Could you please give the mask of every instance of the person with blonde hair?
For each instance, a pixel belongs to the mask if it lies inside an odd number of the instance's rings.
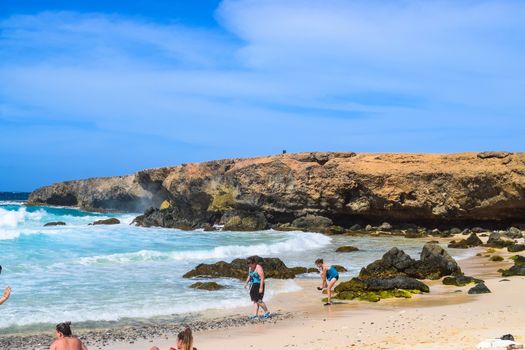
[[[197,349],[193,347],[193,336],[190,327],[187,327],[177,335],[177,343],[176,348],[171,347],[170,350],[197,350]],[[161,350],[156,346],[155,346],[150,349],[153,350]]]

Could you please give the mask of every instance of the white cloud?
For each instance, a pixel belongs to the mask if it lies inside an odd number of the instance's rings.
[[[203,29],[146,22],[111,15],[50,12],[28,16],[17,16],[2,20],[0,76],[3,82],[0,93],[5,119],[28,120],[40,118],[62,122],[79,121],[92,123],[97,130],[149,135],[210,147],[209,159],[238,152],[256,154],[282,148],[301,150],[342,149],[364,151],[454,151],[481,148],[517,148],[524,128],[521,112],[525,106],[522,98],[525,51],[521,43],[525,33],[524,3],[508,1],[402,1],[385,3],[381,1],[248,1],[224,1],[216,13],[222,29]],[[496,133],[508,135],[505,139],[490,137]]]

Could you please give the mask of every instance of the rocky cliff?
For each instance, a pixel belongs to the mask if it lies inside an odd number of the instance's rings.
[[[413,223],[429,226],[464,226],[470,224],[500,225],[521,224],[525,222],[525,153],[490,152],[453,154],[358,154],[349,153],[309,153],[289,154],[243,159],[231,159],[145,170],[129,176],[70,181],[41,188],[31,194],[29,203],[76,206],[92,210],[125,210],[134,211],[152,207],[136,220],[139,225],[194,228],[222,223],[229,229],[261,229],[278,224],[286,224],[291,227],[313,226],[326,227],[333,225],[348,227],[356,223]],[[166,199],[163,209],[155,209]]]

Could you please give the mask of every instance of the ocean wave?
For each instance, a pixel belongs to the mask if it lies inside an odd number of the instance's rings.
[[[16,210],[7,210],[0,207],[0,240],[13,239],[19,237],[21,233],[19,228],[32,222],[32,223],[40,221],[45,214],[45,211],[41,210],[36,211],[32,212],[28,212],[25,207],[21,207]]]
[[[7,210],[0,207],[0,228],[13,228],[17,227],[21,224],[23,224],[28,221],[39,221],[45,215],[45,211],[41,210],[36,211],[32,212],[28,212],[25,207],[21,207],[17,210]]]
[[[294,233],[289,233],[290,238],[282,242],[267,244],[261,243],[248,246],[236,245],[229,245],[216,247],[210,250],[177,251],[165,252],[150,250],[144,250],[128,253],[122,253],[100,256],[84,257],[79,259],[79,263],[83,265],[125,263],[172,260],[176,261],[189,260],[227,259],[255,255],[275,255],[289,252],[293,252],[309,250],[320,248],[329,244],[331,239],[324,235],[313,233],[296,232]]]

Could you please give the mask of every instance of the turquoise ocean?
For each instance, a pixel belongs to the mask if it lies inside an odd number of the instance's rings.
[[[59,207],[26,207],[22,201],[0,201],[0,264],[3,268],[0,278],[0,287],[11,286],[13,291],[10,300],[0,307],[0,334],[48,330],[58,322],[71,321],[86,327],[93,327],[124,324],[205,312],[211,309],[224,309],[251,305],[242,282],[230,279],[215,279],[228,288],[215,292],[201,291],[188,288],[193,281],[181,276],[200,263],[209,263],[254,255],[280,258],[289,266],[312,267],[316,257],[323,257],[330,263],[343,265],[350,270],[342,276],[350,277],[357,274],[361,267],[380,257],[394,245],[416,258],[425,241],[393,237],[372,237],[326,236],[318,233],[265,231],[259,232],[226,232],[183,231],[175,229],[135,227],[129,224],[137,214],[104,214]],[[268,280],[267,299],[279,293],[300,291],[301,287],[293,280]],[[116,216],[121,222],[117,225],[87,225],[93,221]],[[339,245],[355,245],[361,251],[348,254],[334,253]],[[42,227],[50,221],[65,221],[67,226]],[[298,278],[318,278],[316,274],[305,274]]]

